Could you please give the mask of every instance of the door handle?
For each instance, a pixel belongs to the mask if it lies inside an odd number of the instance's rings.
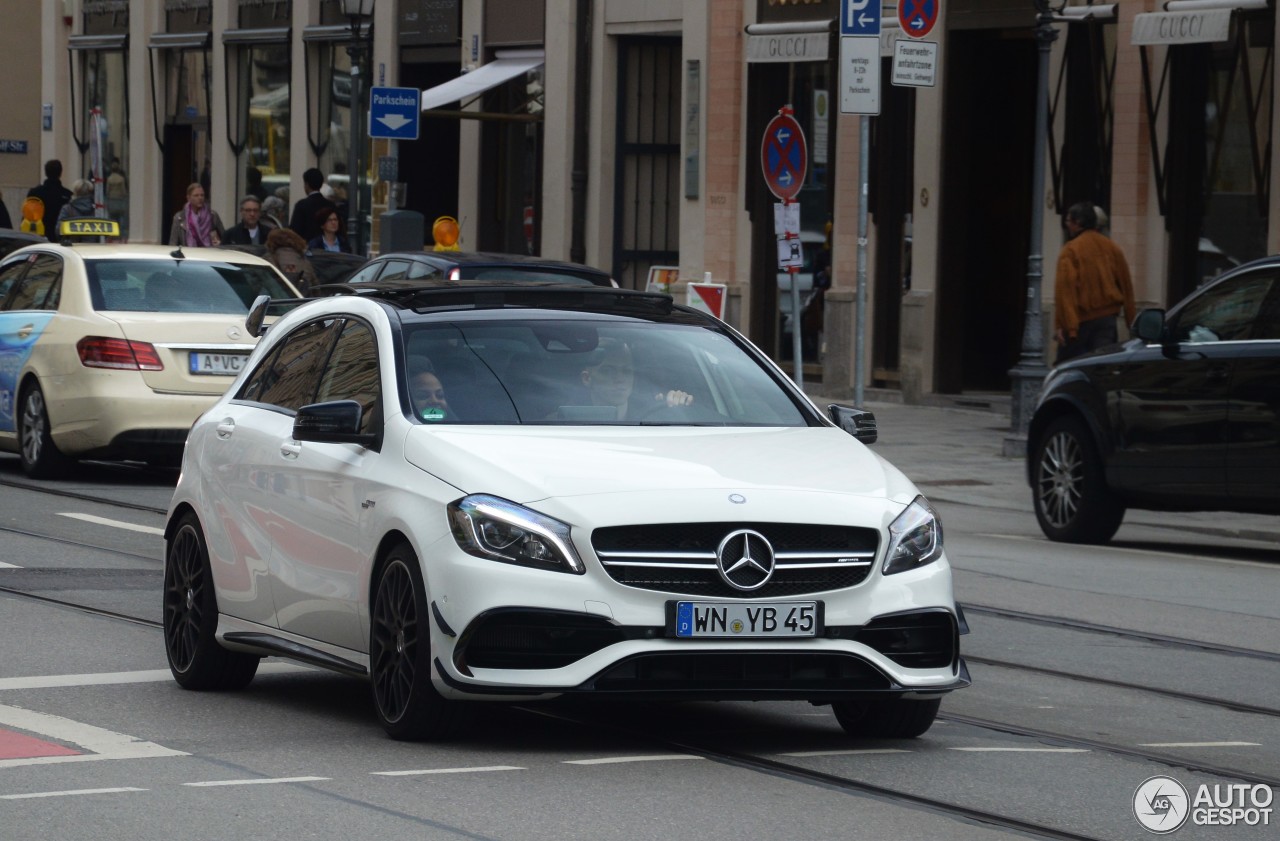
[[[235,429],[235,424],[233,419],[229,418],[225,418],[217,424],[215,430],[218,438],[225,440],[231,436]]]
[[[302,450],[301,442],[295,441],[286,441],[280,444],[280,452],[283,457],[289,459],[296,459]]]
[[[28,338],[34,329],[35,325],[32,323],[23,326],[17,330],[17,334],[18,338],[24,340]]]

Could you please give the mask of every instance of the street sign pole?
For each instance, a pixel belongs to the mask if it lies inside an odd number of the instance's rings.
[[[782,213],[777,217],[784,222],[775,224],[775,235],[780,242],[788,242],[799,237],[798,213],[792,214],[788,210],[800,192],[806,178],[808,151],[803,131],[794,118],[791,105],[785,105],[766,127],[761,149],[761,164],[766,183],[771,192],[781,201]],[[803,362],[801,356],[800,310],[797,272],[800,266],[789,260],[786,267],[790,277],[790,298],[792,306],[792,342],[795,385],[803,387]],[[794,225],[789,225],[784,221],[795,215]]]

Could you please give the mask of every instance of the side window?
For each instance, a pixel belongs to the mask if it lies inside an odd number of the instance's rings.
[[[1280,283],[1274,283],[1268,299],[1264,304],[1258,318],[1255,322],[1252,337],[1256,340],[1280,340]]]
[[[16,286],[16,282],[22,275],[28,264],[28,259],[24,258],[8,264],[0,268],[0,310],[10,308],[4,304],[10,293]]]
[[[253,400],[293,411],[314,401],[318,380],[331,348],[337,321],[331,319],[309,323],[297,329],[286,338],[278,350],[269,356],[251,376],[239,395],[240,399]]]
[[[1263,301],[1276,281],[1275,270],[1261,270],[1217,284],[1190,301],[1177,315],[1174,330],[1174,338],[1179,342],[1206,343],[1225,341],[1242,341],[1252,338],[1252,327],[1261,310]]]
[[[376,339],[371,329],[364,323],[353,320],[346,322],[321,378],[316,401],[355,400],[363,406],[361,433],[375,432],[381,422],[381,384]]]
[[[60,258],[50,255],[39,255],[35,259],[11,299],[7,309],[22,310],[56,309],[60,298],[62,263]]]
[[[398,260],[390,260],[385,263],[385,268],[378,278],[379,282],[385,281],[404,280],[408,272],[410,264],[406,261]]]
[[[363,267],[346,281],[348,283],[360,283],[373,281],[385,262],[379,261]]]
[[[429,263],[422,261],[416,261],[410,264],[407,277],[411,280],[416,279],[425,279],[438,280],[443,279],[444,275],[441,269]]]

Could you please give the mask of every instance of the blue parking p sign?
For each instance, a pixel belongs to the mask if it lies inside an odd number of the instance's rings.
[[[881,31],[881,16],[880,0],[840,0],[840,31],[842,36],[878,36]]]
[[[370,94],[369,117],[369,137],[402,140],[415,140],[419,138],[420,115],[420,91],[415,88],[387,87],[372,87]]]

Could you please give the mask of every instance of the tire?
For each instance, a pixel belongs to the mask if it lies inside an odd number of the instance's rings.
[[[919,737],[930,728],[935,719],[941,703],[940,698],[922,700],[902,698],[889,698],[864,701],[836,701],[832,705],[835,716],[847,735],[856,738],[907,739]]]
[[[29,477],[37,479],[59,478],[68,474],[75,462],[59,451],[50,435],[51,424],[42,390],[38,384],[34,383],[23,391],[18,422],[19,451],[22,468]]]
[[[1034,450],[1033,499],[1036,516],[1043,533],[1053,541],[1084,544],[1103,544],[1114,536],[1125,514],[1125,506],[1106,485],[1102,462],[1092,438],[1081,419],[1071,416],[1056,418],[1049,424]]]
[[[463,704],[444,699],[432,685],[432,659],[429,618],[424,584],[416,555],[408,544],[402,542],[391,551],[381,569],[374,592],[370,633],[370,672],[374,707],[380,723],[391,738],[406,741],[445,739],[456,734],[463,725]]]
[[[186,514],[167,546],[164,579],[163,625],[166,653],[172,674],[179,685],[188,690],[236,690],[246,687],[255,675],[260,660],[258,656],[227,650],[215,638],[218,612],[207,548],[195,515]]]

